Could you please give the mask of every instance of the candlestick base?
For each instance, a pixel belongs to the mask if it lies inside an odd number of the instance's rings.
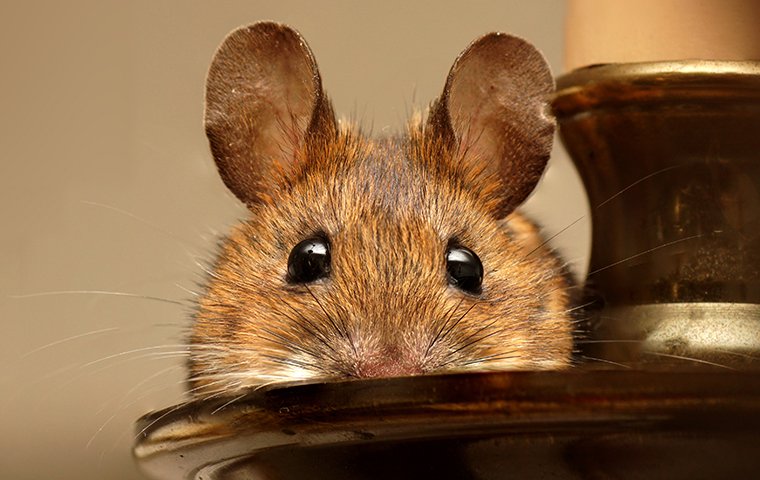
[[[272,388],[252,392],[244,398],[215,398],[153,413],[138,421],[139,437],[133,453],[143,472],[153,479],[223,480],[244,479],[385,480],[389,479],[490,480],[512,478],[599,478],[632,479],[755,478],[760,470],[760,442],[755,441],[760,427],[760,372],[584,371],[576,369],[566,372],[499,372],[364,380]]]

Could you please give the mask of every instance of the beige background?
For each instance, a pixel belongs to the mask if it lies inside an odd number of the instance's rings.
[[[492,30],[510,31],[531,40],[542,50],[557,73],[561,67],[563,2],[558,0],[524,1],[349,2],[161,1],[4,2],[0,10],[1,93],[2,97],[0,184],[0,320],[3,326],[0,353],[0,479],[138,478],[130,457],[133,421],[144,412],[182,401],[183,360],[175,354],[189,321],[189,307],[147,299],[79,293],[49,294],[45,292],[90,290],[132,293],[186,302],[202,276],[196,261],[210,258],[216,237],[245,212],[218,180],[201,126],[204,75],[214,49],[231,28],[260,19],[277,19],[299,28],[315,51],[326,87],[340,113],[354,116],[378,133],[398,130],[412,106],[425,106],[442,88],[444,77],[455,56],[476,36]],[[558,152],[530,208],[551,233],[559,230],[585,214],[585,202],[576,175],[562,153]],[[589,224],[585,219],[555,240],[570,262],[584,268]]]

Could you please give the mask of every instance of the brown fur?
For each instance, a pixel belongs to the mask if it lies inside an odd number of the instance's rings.
[[[501,220],[506,203],[504,178],[482,161],[482,147],[473,160],[471,149],[443,131],[435,116],[426,124],[415,120],[404,137],[370,140],[354,129],[339,129],[320,87],[310,101],[313,108],[306,131],[298,121],[279,123],[290,146],[286,163],[269,158],[271,145],[253,160],[267,164],[266,178],[254,168],[240,179],[234,168],[227,170],[225,181],[249,206],[252,214],[223,243],[205,293],[199,302],[191,340],[190,384],[195,395],[212,395],[282,381],[422,374],[441,371],[560,368],[568,365],[572,346],[566,282],[561,262],[543,244],[534,225],[516,212]],[[286,276],[288,256],[294,245],[318,232],[330,240],[332,259],[330,277],[305,285],[288,283]],[[452,238],[476,252],[484,266],[483,289],[479,295],[466,294],[447,283],[445,253]],[[223,129],[211,127],[212,146],[226,141]],[[243,120],[225,119],[226,124],[255,123],[244,110]],[[225,176],[225,154],[214,153]],[[526,186],[515,187],[522,201]],[[259,24],[263,30],[287,27]],[[237,161],[248,152],[232,152]],[[534,172],[527,181],[535,183]]]

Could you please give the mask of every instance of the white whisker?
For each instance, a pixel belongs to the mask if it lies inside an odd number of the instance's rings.
[[[145,219],[123,209],[110,205],[92,201],[85,200],[81,200],[81,203],[87,205],[105,209],[115,212],[128,217],[151,228],[158,232],[163,234],[175,241],[182,246],[186,253],[191,254],[188,246],[184,240],[170,231],[156,224],[150,222]]]
[[[683,356],[671,354],[661,353],[663,352],[646,351],[645,353],[651,355],[688,361],[703,364],[709,365],[730,370],[735,370],[734,368],[726,365],[716,363],[701,359]]]
[[[210,415],[214,415],[218,412],[222,410],[233,403],[243,398],[247,395],[247,392],[236,397],[225,403],[211,412]]]
[[[628,369],[629,369],[633,368],[631,366],[620,363],[605,359],[583,355],[581,357],[585,359],[613,365]]]
[[[125,399],[129,397],[136,390],[151,380],[171,371],[181,367],[177,365],[173,365],[155,373],[142,380],[121,396],[120,394],[121,400],[114,409],[115,413],[108,417],[93,434],[85,445],[85,449],[89,449],[91,445],[98,435],[125,409],[135,404],[147,395],[146,393],[129,402],[125,402]],[[105,409],[108,404],[108,401],[106,404],[93,415],[99,415]],[[161,389],[169,388],[166,385],[162,385]]]
[[[93,290],[61,290],[59,291],[52,291],[15,295],[9,295],[10,298],[19,299],[25,299],[52,296],[75,295],[98,295],[113,296],[144,299],[154,301],[184,306],[184,303],[174,300],[147,295],[124,292]]]
[[[186,344],[177,344],[175,345],[163,345],[139,348],[112,354],[83,364],[78,368],[84,369],[111,359],[118,358],[136,353],[155,351],[160,349],[173,348],[190,347]],[[188,350],[180,350],[179,352],[183,354],[187,354]],[[161,354],[166,352],[156,352],[156,354]],[[128,360],[133,360],[137,358],[131,358]],[[136,357],[139,358],[146,358],[144,357]]]
[[[83,333],[75,335],[49,343],[33,349],[22,355],[20,358],[24,359],[34,354],[58,345],[79,339],[120,330],[118,327],[112,327]]]
[[[702,237],[702,233],[682,238],[669,242],[660,245],[639,253],[632,255],[621,260],[595,270],[587,274],[587,278],[600,272],[629,261],[644,255],[648,254],[660,249],[680,243]]]

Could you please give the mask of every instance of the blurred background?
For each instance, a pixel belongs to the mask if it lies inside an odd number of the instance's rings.
[[[442,90],[444,79],[456,55],[478,35],[497,30],[521,35],[543,51],[556,74],[561,73],[564,3],[558,0],[506,1],[367,2],[144,0],[127,2],[78,0],[69,2],[2,2],[0,15],[4,20],[0,31],[2,115],[0,119],[0,219],[0,320],[3,326],[0,353],[0,479],[141,479],[132,462],[133,423],[141,414],[183,401],[184,366],[180,350],[190,321],[192,293],[202,279],[202,265],[213,257],[216,240],[246,211],[224,187],[210,156],[201,123],[205,73],[217,45],[236,26],[267,19],[288,23],[304,35],[317,57],[325,87],[340,114],[354,119],[377,134],[399,132],[413,107],[424,108]],[[549,169],[527,208],[551,235],[584,218],[552,240],[577,274],[585,270],[589,233],[585,199],[576,173],[560,147],[556,149]]]

